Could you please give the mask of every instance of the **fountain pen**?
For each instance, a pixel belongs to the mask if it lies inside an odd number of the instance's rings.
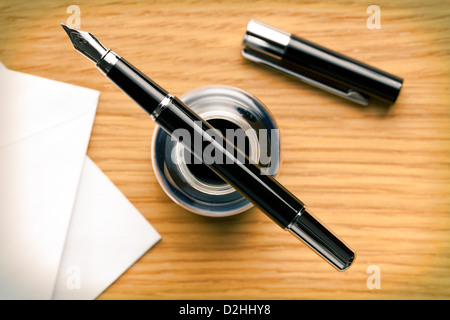
[[[315,218],[302,202],[278,182],[273,176],[264,174],[259,166],[251,162],[245,154],[232,145],[234,152],[229,152],[230,142],[221,136],[223,143],[219,143],[217,137],[212,135],[210,130],[215,130],[208,123],[201,118],[179,99],[169,93],[134,67],[128,62],[112,51],[107,49],[90,33],[73,29],[62,25],[77,51],[94,62],[99,70],[149,114],[155,122],[196,157],[201,160],[215,173],[239,192],[282,228],[288,231],[311,248],[339,271],[345,270],[351,265],[355,258],[355,253],[326,227]],[[192,136],[200,134],[203,140],[208,142],[207,146],[203,143],[199,144],[187,142],[176,136],[177,129],[187,130]],[[204,147],[214,148],[214,159],[205,159]],[[218,155],[222,156],[223,161],[214,161]],[[245,161],[241,161],[243,155]]]

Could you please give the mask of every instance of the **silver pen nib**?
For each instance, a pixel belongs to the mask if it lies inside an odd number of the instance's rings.
[[[108,50],[90,33],[73,29],[63,24],[60,24],[67,33],[75,48],[75,49],[95,63],[96,63],[106,54]]]

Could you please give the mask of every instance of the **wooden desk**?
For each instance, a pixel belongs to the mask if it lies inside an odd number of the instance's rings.
[[[253,93],[268,106],[279,124],[282,141],[282,164],[279,181],[306,202],[321,219],[358,252],[357,261],[348,271],[340,274],[255,208],[230,218],[217,219],[202,217],[183,210],[169,199],[157,183],[150,159],[150,146],[154,124],[144,112],[95,69],[91,63],[77,54],[59,25],[69,17],[65,10],[72,2],[42,1],[2,1],[0,5],[0,58],[7,68],[99,90],[101,94],[88,154],[145,217],[162,234],[162,240],[101,295],[100,299],[305,299],[385,299],[450,298],[449,139],[449,19],[450,9],[448,1],[380,1],[375,2],[381,9],[381,30],[369,30],[366,26],[368,2],[348,1],[314,3],[278,2],[176,2],[148,4],[142,1],[75,1],[81,10],[81,28],[97,35],[101,40],[177,96],[205,85],[219,84],[235,86]],[[362,108],[290,78],[246,61],[240,55],[242,37],[249,19],[256,18],[405,78],[405,85],[397,103],[387,111],[379,106]],[[379,266],[381,273],[381,289],[367,289],[368,266]]]

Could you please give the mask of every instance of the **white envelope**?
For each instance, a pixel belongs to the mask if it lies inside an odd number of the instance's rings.
[[[9,299],[51,299],[57,272],[72,211],[94,119],[99,95],[96,91],[0,68],[0,298]]]
[[[86,157],[81,177],[76,200],[54,290],[52,299],[58,300],[77,299],[94,299],[110,285],[151,247],[162,238],[157,232],[93,162],[90,158]]]
[[[87,148],[96,110],[99,92],[92,90],[8,70],[0,62],[0,299],[94,299],[133,263],[160,239],[159,235],[131,204],[86,155]]]

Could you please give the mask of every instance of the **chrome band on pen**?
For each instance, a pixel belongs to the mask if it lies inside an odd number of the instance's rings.
[[[110,50],[108,50],[98,61],[96,65],[96,66],[105,76],[111,70],[120,58],[117,54]]]
[[[244,44],[248,46],[257,51],[267,53],[276,58],[279,59],[283,56],[290,41],[291,34],[279,29],[273,27],[252,19],[248,24],[246,33],[244,39]]]
[[[172,101],[174,97],[170,94],[168,94],[161,102],[154,111],[150,115],[153,120],[156,120],[157,118],[161,113]]]

